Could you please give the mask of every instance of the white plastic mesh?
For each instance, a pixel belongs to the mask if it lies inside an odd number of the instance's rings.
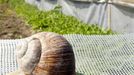
[[[134,36],[133,34],[129,34],[127,35],[123,35],[99,36],[90,36],[76,35],[66,36],[66,37],[70,42],[73,46],[75,54],[76,60],[76,64],[77,72],[79,73],[83,73],[80,75],[133,75],[134,73]]]
[[[0,75],[6,75],[6,73],[8,73],[12,71],[16,70],[18,65],[17,66],[15,51],[17,45],[19,44],[23,44],[22,40],[0,40]]]
[[[72,45],[74,50],[76,61],[76,70],[78,74],[76,75],[134,75],[134,34],[124,34],[122,35],[101,35],[91,35],[93,36],[85,35],[64,35],[64,36]],[[0,44],[0,75],[4,75],[9,72],[13,71],[17,69],[17,65],[15,55],[14,53],[16,45],[18,44],[22,44],[24,42],[20,40],[8,40],[2,41],[1,39]]]

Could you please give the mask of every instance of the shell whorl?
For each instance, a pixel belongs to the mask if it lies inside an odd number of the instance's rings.
[[[31,37],[26,38],[27,42],[24,47],[24,49],[22,46],[21,50],[19,50],[17,54],[18,56],[18,63],[20,67],[20,69],[24,74],[25,75],[75,75],[75,60],[73,51],[72,47],[66,39],[62,36],[61,35],[50,32],[42,32],[31,36]]]

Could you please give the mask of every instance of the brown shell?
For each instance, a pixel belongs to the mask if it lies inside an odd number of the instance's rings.
[[[27,40],[35,38],[39,39],[41,43],[41,56],[39,61],[32,73],[34,75],[75,75],[75,60],[73,51],[72,47],[66,39],[62,36],[54,33],[48,32],[43,32],[36,34],[28,38],[27,39]]]

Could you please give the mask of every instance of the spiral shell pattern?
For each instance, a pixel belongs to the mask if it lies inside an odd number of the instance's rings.
[[[66,39],[62,36],[58,34],[50,32],[42,32],[31,36],[31,37],[26,38],[27,42],[28,42],[27,46],[24,47],[26,48],[20,48],[23,50],[19,50],[17,56],[18,54],[18,63],[22,72],[26,75],[75,75],[75,59],[72,47]],[[23,59],[19,59],[23,57]]]

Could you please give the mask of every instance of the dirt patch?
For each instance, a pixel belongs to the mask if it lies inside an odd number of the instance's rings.
[[[23,38],[31,35],[32,34],[32,30],[30,26],[26,25],[22,19],[16,16],[15,12],[10,9],[9,9],[7,4],[1,4],[0,7],[0,39],[12,39]]]

